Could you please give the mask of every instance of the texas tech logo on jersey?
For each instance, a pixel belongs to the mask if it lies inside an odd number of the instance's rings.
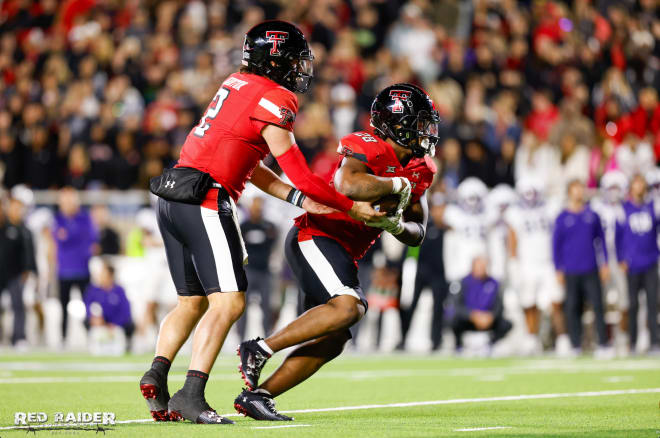
[[[391,90],[389,94],[392,99],[393,99],[394,103],[391,108],[392,113],[403,113],[404,108],[402,103],[407,101],[411,93],[410,91],[404,90]]]
[[[270,51],[270,55],[275,56],[280,56],[280,51],[278,45],[280,43],[284,43],[288,37],[288,32],[282,31],[267,31],[266,36],[267,40],[273,44],[273,45]]]
[[[278,123],[283,126],[285,126],[290,123],[293,123],[295,120],[295,114],[294,112],[285,107],[280,107],[279,112],[280,110],[280,117],[281,117]]]

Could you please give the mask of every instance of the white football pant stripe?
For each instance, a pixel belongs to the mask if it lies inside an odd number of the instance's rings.
[[[238,291],[237,282],[233,267],[231,252],[217,211],[200,206],[202,220],[212,249],[217,272],[219,285],[222,292]]]
[[[302,253],[306,260],[312,268],[331,297],[337,295],[351,295],[360,300],[360,298],[356,291],[352,288],[343,284],[336,274],[331,265],[316,245],[312,239],[300,242],[298,242]]]

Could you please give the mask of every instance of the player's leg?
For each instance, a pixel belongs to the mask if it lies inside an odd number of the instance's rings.
[[[346,342],[351,339],[351,333],[347,330],[344,330],[309,341],[298,347],[292,352],[287,357],[277,370],[263,383],[258,388],[268,391],[274,398],[304,381],[310,377],[319,370],[322,366],[340,355]]]
[[[640,283],[641,283],[639,274],[629,272],[627,275],[628,285],[628,302],[629,300],[628,319],[629,345],[630,350],[634,352],[636,348],[638,328],[637,323],[639,303],[638,294],[639,296]]]
[[[12,337],[11,339],[12,345],[16,345],[20,341],[25,341],[26,337],[25,332],[25,323],[26,313],[23,298],[24,283],[22,280],[20,275],[10,281],[7,288],[9,292],[11,300],[11,305],[14,317]]]
[[[408,306],[400,308],[401,328],[401,341],[398,347],[400,349],[404,348],[406,339],[412,320],[413,315],[420,298],[423,288],[427,286],[427,279],[425,274],[420,270],[418,264],[418,269],[416,273],[414,284],[413,295],[412,300]]]
[[[491,335],[490,333],[491,344],[494,344],[503,338],[510,331],[513,326],[511,322],[504,318],[502,314],[496,316],[491,327]]]
[[[585,276],[584,288],[587,296],[592,305],[595,318],[595,324],[599,346],[604,347],[609,344],[607,330],[604,317],[605,313],[601,282],[597,272],[595,272]]]
[[[320,237],[299,241],[297,229],[295,228],[287,235],[286,256],[305,293],[319,295],[317,301],[325,303],[309,310],[281,330],[266,338],[265,342],[270,348],[274,352],[350,327],[362,317],[366,309],[366,300],[362,295],[357,274],[357,268],[352,258],[338,242],[328,238]]]
[[[260,272],[258,276],[259,282],[258,288],[260,295],[260,302],[262,313],[262,324],[265,336],[269,334],[273,327],[273,313],[270,300],[273,282],[271,272]]]
[[[367,302],[360,287],[356,266],[353,259],[340,244],[330,238],[320,238],[303,242],[298,241],[298,230],[295,226],[288,234],[285,245],[286,256],[304,294],[306,312],[281,330],[264,340],[254,340],[243,342],[238,349],[241,362],[239,368],[249,389],[257,387],[260,374],[267,360],[274,352],[352,327],[363,315],[366,310]]]
[[[62,339],[63,343],[66,342],[67,329],[68,323],[68,313],[67,306],[70,300],[70,294],[73,283],[71,280],[64,279],[60,279],[58,283],[59,289],[59,298],[62,309],[62,322],[61,329]]]
[[[201,319],[194,334],[192,356],[190,364],[190,369],[209,373],[223,344],[227,334],[235,321],[240,317],[243,312],[245,301],[243,292],[227,292],[225,293],[213,293],[208,296],[209,308]]]
[[[188,338],[191,332],[208,307],[208,302],[196,273],[190,252],[184,245],[182,236],[179,235],[169,217],[169,205],[163,200],[159,200],[158,223],[165,247],[170,273],[176,289],[178,297],[177,305],[163,320],[158,334],[156,353],[149,370],[145,373],[140,381],[140,389],[146,401],[153,418],[157,421],[167,421],[171,419],[168,409],[168,405],[170,398],[167,379],[171,364],[179,350]]]
[[[432,349],[437,350],[441,349],[442,344],[444,313],[444,302],[448,293],[448,286],[442,277],[431,280],[431,285],[434,301],[431,331]]]
[[[657,320],[658,312],[658,275],[657,264],[655,264],[644,273],[644,288],[646,293],[647,311],[647,323],[650,336],[651,350],[654,353],[660,353],[660,341],[658,338],[658,324]]]
[[[564,303],[564,308],[567,326],[571,343],[574,349],[579,349],[581,344],[581,325],[582,303],[582,294],[580,280],[580,275],[565,274],[565,283],[566,299]]]
[[[467,331],[476,330],[475,325],[467,318],[456,314],[452,322],[452,330],[454,334],[455,340],[455,346],[456,352],[461,353],[463,346],[463,334]]]
[[[167,358],[169,361],[173,361],[181,346],[185,343],[193,329],[207,309],[209,302],[196,275],[190,252],[185,247],[173,248],[168,248],[168,257],[172,262],[173,276],[176,276],[177,291],[178,295],[177,304],[166,316],[162,321],[157,341],[156,356]],[[175,255],[173,251],[180,251],[180,255]],[[178,272],[181,266],[184,270]],[[180,260],[175,262],[175,257]],[[183,277],[184,281],[178,279]]]
[[[276,412],[273,398],[285,392],[301,383],[313,375],[326,363],[337,357],[341,353],[346,342],[352,338],[349,330],[343,330],[305,343],[295,349],[266,381],[253,391],[245,389],[234,401],[235,410],[257,420],[276,421],[290,421],[294,419]]]
[[[197,276],[209,300],[209,308],[199,322],[194,335],[191,361],[183,387],[173,395],[168,404],[170,415],[178,416],[197,423],[214,424],[225,424],[233,422],[218,415],[208,404],[205,399],[205,387],[212,367],[231,327],[244,311],[247,280],[243,266],[244,252],[239,229],[234,218],[234,206],[227,194],[221,190],[218,196],[218,211],[198,206],[176,204],[177,216],[177,229],[190,251]]]
[[[518,293],[519,295],[520,304],[523,310],[528,333],[535,336],[538,332],[538,309],[536,305],[538,292],[539,292],[538,270],[537,266],[532,268],[521,269],[521,276]]]
[[[541,299],[543,291],[543,274],[539,265],[521,265],[520,274],[520,278],[518,292],[520,304],[523,310],[527,331],[527,335],[522,338],[519,347],[522,354],[529,355],[539,354],[543,348],[538,337],[540,316],[539,308],[537,304]]]

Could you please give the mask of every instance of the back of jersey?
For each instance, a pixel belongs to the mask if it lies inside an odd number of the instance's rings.
[[[270,124],[292,131],[297,109],[297,100],[294,94],[269,79],[253,74],[234,73],[224,81],[199,122],[190,132],[183,146],[177,167],[192,167],[208,173],[227,190],[234,200],[238,199],[258,162],[266,156],[269,150],[261,134],[262,128]]]

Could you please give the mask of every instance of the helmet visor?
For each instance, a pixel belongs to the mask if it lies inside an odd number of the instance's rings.
[[[417,122],[417,129],[421,137],[428,137],[437,141],[438,135],[438,124],[436,120],[430,119],[423,119],[419,118]]]

